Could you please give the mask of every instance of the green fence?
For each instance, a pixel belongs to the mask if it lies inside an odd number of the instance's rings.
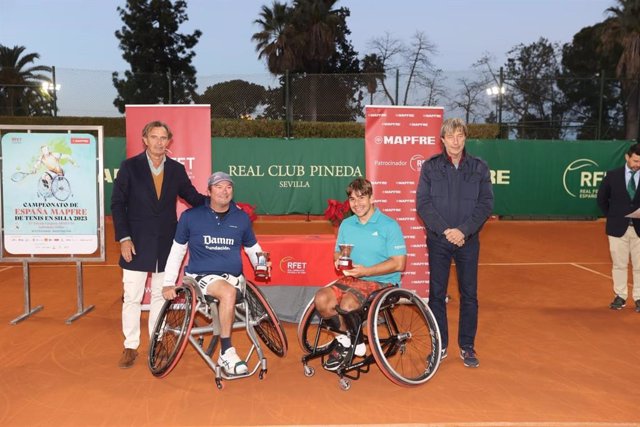
[[[606,171],[624,163],[624,155],[631,141],[467,140],[468,152],[486,160],[490,166],[494,186],[496,215],[522,217],[595,217],[600,215],[595,199],[598,187]],[[300,139],[294,140],[250,138],[212,138],[212,164],[214,170],[224,170],[232,174],[236,183],[235,200],[256,205],[258,213],[271,215],[297,213],[321,214],[325,210],[327,198],[343,199],[345,187],[354,177],[364,173],[364,139]],[[105,138],[105,213],[109,215],[113,179],[121,162],[125,157],[125,138]]]

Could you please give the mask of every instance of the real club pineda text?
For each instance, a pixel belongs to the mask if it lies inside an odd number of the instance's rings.
[[[267,175],[273,177],[301,177],[305,176],[314,177],[353,177],[362,176],[362,172],[358,166],[344,165],[271,165],[267,166],[259,165],[228,165],[229,175],[241,177],[259,177]]]

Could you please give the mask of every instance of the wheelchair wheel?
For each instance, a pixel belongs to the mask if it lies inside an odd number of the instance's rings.
[[[320,324],[321,318],[315,307],[314,299],[311,299],[304,311],[301,319],[298,325],[297,334],[299,344],[302,350],[307,354],[314,352],[326,350],[335,337],[331,332]]]
[[[427,381],[435,374],[440,362],[441,341],[438,327],[434,317],[427,305],[413,292],[399,288],[388,288],[375,297],[368,314],[368,329],[371,350],[375,360],[384,375],[396,384],[406,386],[417,386]]]
[[[52,193],[51,187],[52,181],[48,175],[43,175],[38,179],[37,184],[37,193],[39,197],[43,197],[46,201],[46,198],[51,197]]]
[[[257,286],[247,280],[245,296],[251,314],[250,319],[255,322],[254,328],[256,333],[269,349],[277,356],[282,357],[286,355],[288,348],[287,338],[280,322],[277,316],[262,293]]]
[[[177,297],[170,301],[166,301],[156,322],[150,342],[148,364],[152,374],[160,379],[169,374],[177,364],[182,355],[187,344],[189,335],[193,324],[196,312],[197,302],[194,289],[190,285],[186,285],[176,288]]]
[[[51,186],[51,191],[54,197],[60,201],[64,201],[68,199],[71,194],[71,190],[69,182],[66,177],[62,176],[56,176],[53,180]]]

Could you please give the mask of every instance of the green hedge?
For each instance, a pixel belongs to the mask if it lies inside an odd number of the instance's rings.
[[[281,138],[285,133],[285,122],[272,120],[212,119],[212,137],[240,137]],[[125,126],[125,119],[121,117],[114,118],[96,117],[15,117],[4,116],[0,118],[0,123],[4,125],[51,125],[104,126],[104,137],[124,137],[126,133]],[[364,138],[364,123],[358,122],[293,122],[291,131],[293,138]],[[498,124],[469,124],[469,138],[476,139],[495,139],[498,135]]]

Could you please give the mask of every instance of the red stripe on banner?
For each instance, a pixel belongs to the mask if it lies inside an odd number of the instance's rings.
[[[439,136],[444,110],[440,107],[370,106],[366,106],[365,139],[366,178],[372,182],[375,203],[384,213],[398,221],[404,234],[408,255],[407,264],[402,280],[402,287],[415,290],[422,296],[428,296],[429,274],[425,230],[416,212],[416,193],[422,162],[441,151]]]

